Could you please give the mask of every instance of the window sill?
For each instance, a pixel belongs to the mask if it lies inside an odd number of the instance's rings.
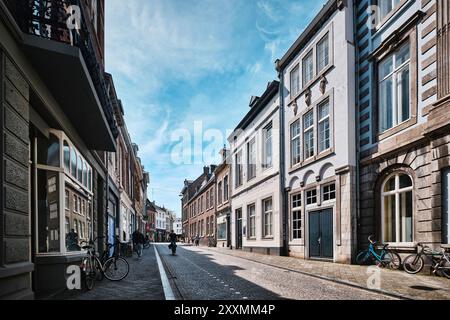
[[[274,237],[272,236],[266,236],[262,238],[263,242],[265,239],[267,241],[274,240]]]
[[[389,129],[378,135],[378,141],[381,141],[386,139],[410,127],[416,124],[417,122],[417,118],[418,117],[414,116],[410,118],[410,119],[403,122],[394,127]]]

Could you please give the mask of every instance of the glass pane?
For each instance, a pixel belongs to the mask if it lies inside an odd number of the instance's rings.
[[[37,172],[37,190],[38,212],[37,225],[38,223],[38,253],[60,252],[60,225],[59,202],[59,180],[58,173],[49,171],[39,170]]]
[[[386,183],[384,188],[384,192],[394,191],[395,189],[395,179],[396,177],[394,176],[390,178]]]
[[[304,116],[304,129],[306,129],[314,125],[314,115],[312,111],[308,113]]]
[[[87,186],[87,174],[88,172],[87,165],[88,164],[84,163],[83,170],[83,184],[86,188]]]
[[[64,142],[64,147],[63,145],[64,151],[64,168],[68,171],[70,171],[70,148],[67,142],[65,140]]]
[[[318,114],[319,112],[319,120],[320,120],[328,116],[329,114],[329,103],[327,102],[319,106]]]
[[[413,236],[412,232],[413,230],[412,213],[413,209],[412,192],[400,193],[400,215],[401,223],[400,227],[401,233],[401,237],[400,242],[413,242]]]
[[[400,182],[400,189],[411,187],[412,187],[412,182],[411,178],[407,175],[403,174],[399,176]]]
[[[299,91],[299,67],[296,67],[291,73],[291,96],[295,96]]]
[[[307,84],[311,79],[312,81],[314,71],[313,68],[313,59],[312,52],[310,52],[303,60],[302,64],[303,68],[303,85]]]
[[[78,159],[77,176],[78,181],[81,182],[82,182],[83,163],[83,160],[81,156],[79,156]]]
[[[401,48],[400,49],[396,55],[396,68],[397,68],[410,59],[410,48],[409,43],[407,43]]]
[[[396,242],[396,222],[395,209],[396,205],[395,200],[395,195],[390,195],[388,196],[384,196],[384,212],[383,231],[384,229],[383,236],[383,241],[388,242]]]
[[[60,167],[60,142],[58,138],[54,134],[50,134],[49,140],[48,138],[42,136],[37,138],[37,163],[39,164],[56,167]]]
[[[387,79],[380,83],[379,92],[379,102],[380,110],[379,108],[380,127],[381,133],[393,127],[394,123],[393,110],[393,100],[394,102],[393,93],[393,81],[392,77],[387,78]]]
[[[317,49],[318,72],[319,72],[326,67],[329,63],[329,46],[328,35],[326,35],[319,43]]]
[[[380,81],[382,80],[394,71],[394,69],[393,56],[391,55],[383,60],[379,65],[379,77]]]
[[[326,150],[330,148],[330,132],[329,119],[327,119],[319,123],[319,152],[325,151]]]
[[[410,117],[410,86],[409,69],[409,65],[407,65],[397,74],[397,94],[400,98],[398,100],[400,104],[398,107],[399,117],[398,117],[400,122],[407,121]]]
[[[76,152],[72,147],[71,152],[71,173],[75,178],[77,174],[77,156]]]

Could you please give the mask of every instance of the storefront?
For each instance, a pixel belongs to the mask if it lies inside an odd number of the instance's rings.
[[[93,171],[92,166],[62,131],[51,129],[44,133],[35,128],[31,134],[31,159],[32,163],[31,178],[32,234],[32,255],[35,265],[35,271],[33,275],[34,290],[42,294],[53,292],[65,287],[66,275],[66,266],[73,264],[78,264],[85,253],[81,248],[86,241],[93,238]]]

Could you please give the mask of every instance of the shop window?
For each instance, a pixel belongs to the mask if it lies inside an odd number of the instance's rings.
[[[303,86],[307,85],[313,78],[314,76],[314,71],[313,54],[312,49],[305,57],[302,61],[303,75]]]
[[[396,173],[387,178],[382,187],[382,241],[387,242],[405,243],[413,242],[413,185],[412,180],[406,173]]]
[[[88,163],[84,162],[83,169],[83,177],[82,181],[83,187],[84,185],[87,189],[88,185],[87,181],[88,179],[88,171],[87,164]]]
[[[329,48],[329,37],[328,32],[319,42],[317,45],[317,73],[319,73],[328,66],[330,61]]]
[[[300,78],[299,80],[300,75],[299,71],[299,67],[298,65],[291,71],[290,80],[291,83],[290,88],[291,88],[290,91],[291,98],[293,98],[299,93],[300,89]]]
[[[301,162],[301,134],[300,121],[299,119],[292,123],[291,126],[291,165],[294,166]]]
[[[59,201],[59,180],[58,173],[56,172],[41,170],[37,170],[37,207],[38,246],[38,252],[43,253],[60,252],[60,224]]]
[[[264,143],[263,148],[263,168],[271,168],[273,165],[273,126],[271,121],[263,130],[263,139]]]
[[[318,121],[319,149],[319,153],[330,149],[331,145],[330,119],[330,109],[329,102],[328,100],[322,104],[318,106]]]
[[[303,142],[304,140],[304,159],[308,159],[314,156],[314,113],[315,112],[311,111],[306,114],[305,114],[303,119],[304,137]]]
[[[46,137],[37,137],[37,164],[55,167],[60,167],[60,141],[58,137],[52,134],[51,133],[48,140]]]

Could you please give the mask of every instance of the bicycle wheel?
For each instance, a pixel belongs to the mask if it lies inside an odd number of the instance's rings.
[[[93,265],[92,260],[91,258],[87,258],[85,261],[85,284],[88,291],[89,289],[89,291],[93,289],[95,285],[96,275],[96,271],[94,266]]]
[[[444,269],[440,269],[441,273],[447,278],[450,279],[450,263],[448,261],[444,261],[441,265],[441,267]]]
[[[358,254],[356,258],[356,264],[361,265],[367,265],[371,263],[373,259],[372,260],[372,256],[368,250],[365,250]]]
[[[107,279],[111,281],[119,281],[123,279],[128,275],[129,271],[129,266],[128,261],[121,257],[116,258],[112,257],[105,262],[104,269],[104,274]]]
[[[403,263],[403,267],[405,271],[409,274],[416,274],[420,272],[423,269],[424,265],[424,261],[422,257],[417,255],[418,254],[414,254],[406,257]]]
[[[390,269],[397,270],[401,267],[401,259],[399,255],[395,252],[391,251],[387,251],[384,255],[382,259],[382,261],[383,265],[390,268]]]

